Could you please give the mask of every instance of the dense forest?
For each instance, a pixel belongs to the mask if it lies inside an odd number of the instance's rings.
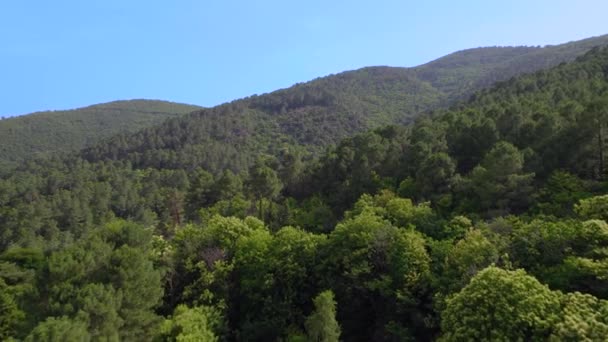
[[[572,60],[595,46],[608,45],[608,35],[555,46],[540,47],[493,47],[460,51],[415,68],[370,67],[326,77],[267,94],[250,97],[169,120],[162,125],[143,130],[135,134],[126,134],[115,136],[104,143],[92,146],[81,154],[89,163],[108,159],[128,161],[136,168],[166,168],[192,170],[199,166],[215,174],[227,169],[237,172],[245,170],[252,165],[260,152],[277,157],[287,148],[305,156],[318,156],[329,146],[355,134],[392,124],[407,124],[413,122],[419,114],[428,110],[441,108],[468,97],[474,92],[496,82],[527,72],[531,72]]]
[[[5,172],[16,166],[22,161],[59,152],[77,151],[120,133],[135,132],[141,129],[159,124],[169,118],[185,114],[200,109],[200,107],[163,101],[147,100],[130,100],[110,102],[73,110],[43,112],[0,120],[0,134],[2,141],[0,148],[0,172]]]
[[[123,134],[74,154],[26,161],[0,182],[0,339],[32,341],[317,341],[506,340],[603,341],[608,334],[608,215],[606,148],[606,126],[608,122],[608,48],[595,48],[571,62],[500,82],[445,110],[438,107],[404,125],[385,125],[381,119],[373,130],[362,131],[353,118],[325,115],[326,104],[347,101],[331,93],[307,92],[311,85],[300,85],[301,94],[284,102],[281,97],[300,93],[283,91],[193,113],[131,135]],[[307,109],[298,122],[299,99]],[[319,108],[320,125],[308,109]],[[289,123],[314,130],[307,134]],[[357,72],[382,73],[382,68]]]

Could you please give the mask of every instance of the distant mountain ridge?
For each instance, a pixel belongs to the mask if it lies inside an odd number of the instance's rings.
[[[193,169],[200,166],[215,173],[224,169],[243,170],[261,153],[276,155],[287,149],[316,153],[350,135],[389,124],[407,124],[424,112],[447,107],[496,82],[507,80],[515,76],[551,67],[574,59],[594,47],[608,45],[608,35],[565,44],[543,47],[497,47],[470,49],[454,53],[415,68],[385,67],[368,67],[324,77],[266,94],[252,96],[169,120],[158,126],[147,128],[133,134],[122,134],[85,150],[82,155],[89,161],[106,160],[129,160],[137,167],[163,167]]]
[[[542,69],[546,69],[564,62],[570,62],[596,46],[604,46],[608,44],[608,35],[603,35],[557,45],[549,45],[542,47],[485,47],[462,50],[445,56],[414,68],[417,76],[422,80],[429,82],[435,88],[446,95],[447,99],[452,101],[465,98],[480,89],[485,88],[499,81],[503,81],[520,74],[531,73]]]
[[[31,114],[0,120],[0,168],[13,166],[30,157],[44,155],[49,153],[75,151],[122,132],[134,132],[143,128],[159,124],[168,118],[178,116],[201,108],[202,107],[155,100],[129,100],[105,103],[72,110],[38,112]]]
[[[176,168],[201,166],[215,172],[227,168],[235,170],[246,168],[258,153],[276,154],[287,148],[315,154],[351,135],[385,125],[410,123],[422,113],[448,107],[497,82],[573,60],[595,46],[608,46],[608,35],[557,45],[542,47],[485,47],[459,51],[412,68],[380,66],[363,68],[327,76],[262,95],[255,95],[210,108],[147,100],[119,101],[68,111],[43,112],[0,121],[0,169],[15,165],[29,157],[86,149],[82,154],[90,161],[105,159],[128,159],[141,167],[165,165],[172,165]]]

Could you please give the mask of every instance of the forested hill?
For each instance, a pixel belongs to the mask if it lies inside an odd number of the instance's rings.
[[[245,129],[232,131],[236,118],[221,111],[264,112],[254,109],[267,104],[249,98],[248,108],[239,107],[239,102],[190,115],[190,120],[172,119],[155,131],[174,135],[173,140],[143,133],[116,143],[125,144],[136,137],[151,146],[165,146],[167,155],[154,165],[153,151],[120,155],[120,149],[108,151],[123,159],[88,161],[76,155],[27,163],[0,181],[0,339],[37,340],[212,341],[432,341],[498,340],[503,341],[603,341],[608,334],[608,208],[606,159],[608,114],[608,48],[595,48],[570,63],[511,79],[476,93],[467,101],[416,120],[411,126],[387,126],[348,137],[313,161],[304,161],[291,150],[279,150],[277,156],[261,154],[259,148],[285,136],[271,136],[276,126],[256,126],[258,117],[246,116]],[[210,122],[206,128],[218,141],[240,138],[261,143],[250,147],[252,166],[237,174],[227,170],[214,174],[188,163],[188,153],[199,163],[196,146],[184,133],[203,134],[188,127],[193,118],[214,113],[226,120]],[[230,140],[235,152],[245,141]]]
[[[286,149],[318,152],[352,134],[389,124],[402,124],[411,122],[416,116],[428,110],[444,107],[469,96],[475,91],[495,82],[508,79],[523,72],[534,71],[573,59],[595,45],[608,44],[608,35],[581,41],[543,48],[527,47],[479,48],[455,53],[416,68],[370,67],[321,78],[289,88],[258,96],[254,96],[197,112],[133,134],[119,135],[108,141],[91,147],[83,155],[89,161],[108,159],[128,160],[138,167],[166,167],[192,169],[198,165],[216,173],[224,169],[245,170],[260,152],[275,155]]]
[[[607,178],[606,154],[607,144],[605,134],[608,106],[608,49],[597,48],[580,57],[574,62],[509,80],[475,94],[471,99],[448,110],[439,110],[430,118],[422,118],[406,129],[402,127],[391,127],[365,133],[345,140],[322,157],[318,167],[299,189],[309,194],[323,194],[330,205],[338,213],[349,208],[360,195],[374,192],[389,185],[405,196],[420,201],[430,200],[435,206],[442,207],[449,212],[475,213],[484,216],[493,216],[529,210],[535,200],[547,200],[545,209],[552,214],[566,214],[578,196],[585,192],[565,194],[558,200],[532,196],[534,187],[543,184],[558,170],[565,171],[583,180],[599,185]]]
[[[168,118],[181,115],[202,108],[197,106],[153,100],[132,100],[128,101],[118,101],[90,106],[73,110],[41,112],[0,120],[0,169],[16,165],[21,161],[35,156],[39,156],[54,152],[76,151],[96,143],[102,139],[110,137],[121,132],[134,132],[143,128],[159,124]]]
[[[465,99],[473,92],[490,86],[496,82],[506,80],[514,76],[526,73],[532,73],[538,70],[549,68],[563,62],[569,62],[596,46],[604,46],[608,44],[608,35],[604,35],[558,45],[550,45],[543,47],[491,47],[477,48],[459,51],[415,68],[417,77],[429,83],[446,96],[448,103],[460,99]]]

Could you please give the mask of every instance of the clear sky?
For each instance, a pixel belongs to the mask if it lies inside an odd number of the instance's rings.
[[[253,94],[259,94],[329,74],[370,65],[415,66],[454,51],[472,47],[502,45],[538,45],[555,44],[608,33],[608,0],[448,0],[442,1],[376,0],[372,1],[320,0],[293,1],[285,0],[105,0],[91,1],[2,0],[0,4],[0,116],[9,116],[44,110],[69,109],[113,100],[138,98],[159,99],[209,106]]]

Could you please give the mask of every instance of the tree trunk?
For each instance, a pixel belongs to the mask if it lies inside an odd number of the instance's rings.
[[[263,210],[262,205],[263,205],[262,201],[262,197],[260,197],[258,201],[258,213],[260,220],[264,221],[263,212]]]
[[[599,179],[602,180],[604,179],[604,161],[603,142],[602,127],[600,122],[599,126],[598,135],[598,147],[599,167]]]

